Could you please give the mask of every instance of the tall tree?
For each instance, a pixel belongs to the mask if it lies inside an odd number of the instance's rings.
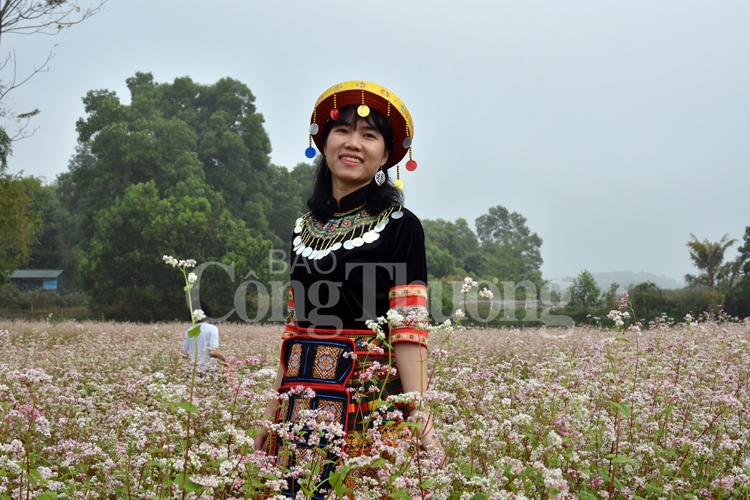
[[[295,220],[307,211],[301,197],[302,187],[298,182],[293,174],[283,167],[271,165],[269,169],[269,175],[270,185],[272,189],[270,198],[273,208],[268,215],[268,223],[271,230],[282,243],[283,251],[288,251],[291,245],[292,235],[292,229],[295,224]]]
[[[132,185],[112,205],[98,213],[95,233],[82,258],[81,269],[85,284],[91,295],[92,310],[105,317],[140,321],[171,320],[182,317],[185,300],[180,277],[161,261],[164,254],[195,259],[199,262],[220,262],[234,265],[240,278],[251,270],[261,275],[271,242],[261,238],[241,221],[234,220],[229,212],[206,197],[211,188],[198,178],[189,178],[161,195],[154,181]],[[224,314],[233,308],[235,284],[230,283],[227,275],[222,271],[207,283],[205,274],[201,279],[201,294],[209,300],[215,310]]]
[[[689,274],[685,275],[686,282],[690,285],[706,285],[711,291],[715,291],[717,282],[724,258],[726,249],[733,245],[738,240],[734,239],[729,240],[729,235],[725,234],[719,242],[711,242],[706,239],[699,241],[695,235],[691,233],[691,239],[686,245],[689,249],[690,257],[696,267],[702,272],[696,276]]]
[[[587,270],[583,270],[573,281],[570,292],[570,304],[583,310],[586,311],[599,307],[601,304],[601,291],[592,274]]]
[[[477,235],[481,243],[481,249],[487,258],[486,271],[495,277],[502,279],[519,281],[528,279],[540,285],[541,279],[541,273],[540,268],[543,262],[540,250],[543,240],[526,226],[526,218],[516,212],[509,212],[507,208],[499,205],[489,209],[488,213],[476,218]]]
[[[0,166],[0,281],[4,281],[8,275],[27,262],[31,254],[31,248],[42,225],[42,217],[34,203],[34,183],[25,182],[19,175],[6,174]]]
[[[428,271],[435,277],[443,277],[454,272],[458,268],[478,274],[470,258],[467,266],[467,258],[478,252],[479,246],[477,237],[464,218],[458,218],[455,223],[439,219],[434,220],[426,219],[422,220],[427,246]]]
[[[33,185],[34,203],[43,218],[43,226],[37,236],[36,242],[32,246],[28,267],[32,269],[63,269],[71,282],[71,286],[77,286],[77,259],[75,258],[73,246],[75,233],[73,219],[68,211],[61,205],[58,193],[58,187],[54,185],[43,185],[40,179],[32,177],[26,177],[23,182]]]
[[[197,84],[187,77],[175,79],[173,83],[156,83],[150,73],[138,73],[126,81],[132,97],[130,106],[122,105],[115,93],[103,90],[89,92],[84,100],[88,116],[78,121],[79,142],[84,150],[88,146],[96,161],[81,159],[92,164],[88,170],[74,175],[74,183],[88,182],[90,186],[107,184],[116,196],[131,184],[154,178],[158,188],[171,181],[163,175],[164,163],[174,164],[180,152],[189,151],[200,159],[206,180],[221,196],[231,213],[245,221],[247,226],[259,230],[267,238],[280,242],[268,222],[273,210],[270,159],[270,140],[263,127],[263,117],[255,110],[253,93],[243,84],[227,77],[212,85]],[[107,173],[101,171],[100,161],[107,161]],[[106,206],[111,202],[111,198],[99,200]],[[155,126],[154,136],[149,135]]]

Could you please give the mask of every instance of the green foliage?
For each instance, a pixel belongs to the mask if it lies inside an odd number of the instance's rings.
[[[510,212],[504,207],[499,205],[489,209],[488,213],[476,219],[477,235],[481,243],[481,251],[487,258],[484,275],[495,277],[505,281],[510,280],[517,282],[529,280],[541,286],[541,273],[540,268],[543,262],[540,250],[543,241],[536,233],[532,233],[526,224],[526,218],[516,212]]]
[[[285,168],[274,165],[269,166],[269,181],[271,189],[270,197],[273,208],[268,215],[268,225],[285,249],[291,248],[292,233],[290,229],[294,227],[295,221],[302,214],[308,211],[304,203],[309,197],[311,193],[305,198],[305,185],[312,182],[304,182],[305,172],[309,171],[307,164],[302,163],[297,165],[292,173]]]
[[[465,219],[460,218],[453,222],[449,222],[442,219],[421,221],[425,230],[428,271],[433,278],[443,278],[449,275],[471,274],[475,276],[518,282],[529,280],[541,287],[541,274],[540,267],[543,261],[539,249],[543,241],[526,226],[526,218],[515,212],[511,213],[501,205],[489,209],[489,213],[476,219],[477,231],[476,235]]]
[[[447,248],[442,248],[432,241],[428,239],[425,243],[426,249],[426,255],[427,267],[429,275],[439,279],[454,273],[453,272],[456,267],[456,259]]]
[[[743,245],[738,248],[739,254],[737,258],[727,266],[726,271],[728,278],[726,282],[726,296],[724,304],[727,314],[741,318],[750,317],[750,226],[746,226],[743,238]]]
[[[64,308],[74,308],[85,307],[88,302],[88,296],[81,292],[77,292],[61,293],[55,290],[47,290],[39,289],[24,291],[20,291],[11,283],[0,285],[0,308],[4,309],[32,311],[41,309]]]
[[[34,204],[34,197],[38,184],[26,181],[19,175],[7,174],[0,168],[0,282],[7,279],[7,275],[11,273],[27,262],[31,254],[31,249],[42,226],[42,216]]]
[[[29,262],[26,267],[32,269],[63,269],[68,277],[72,288],[80,288],[80,278],[77,271],[78,265],[78,256],[74,247],[75,241],[75,222],[69,211],[61,205],[57,186],[44,186],[39,179],[28,177],[23,180],[34,186],[34,205],[40,213],[44,223],[36,238],[36,242],[32,245]]]
[[[260,269],[271,243],[245,226],[244,222],[234,220],[229,212],[209,199],[210,188],[196,184],[190,188],[186,182],[179,182],[172,191],[160,195],[155,181],[130,186],[122,198],[98,214],[98,226],[81,262],[83,277],[92,297],[91,305],[95,312],[108,317],[144,321],[181,318],[184,314],[184,296],[173,291],[182,288],[180,281],[162,261],[162,255],[189,255],[200,262],[216,261],[234,265],[240,270]],[[216,309],[231,309],[233,296],[202,282],[201,290],[208,300],[217,304]]]
[[[583,270],[573,281],[570,291],[570,305],[574,308],[578,308],[585,312],[598,308],[602,305],[601,297],[601,291],[596,282],[593,276],[588,270]]]
[[[269,163],[270,141],[263,127],[263,117],[255,111],[253,95],[245,85],[233,79],[225,78],[212,85],[201,85],[184,76],[171,83],[155,83],[150,73],[138,73],[127,81],[131,96],[131,105],[123,105],[115,93],[105,90],[92,91],[83,99],[88,116],[77,121],[80,148],[71,166],[71,178],[66,180],[78,195],[84,219],[90,220],[96,212],[108,206],[131,185],[153,180],[160,190],[172,185],[187,174],[186,169],[202,176],[215,193],[220,193],[231,214],[245,221],[247,226],[261,231],[264,237],[275,240],[281,232],[280,228],[268,226],[274,208],[272,181],[280,182],[278,172],[271,171]],[[283,215],[275,218],[283,221],[287,220]]]
[[[645,319],[650,322],[665,312],[669,304],[664,291],[651,281],[633,285],[628,288],[629,300],[639,319]],[[681,319],[689,310],[679,316]]]
[[[690,257],[694,265],[702,272],[696,276],[689,274],[685,275],[686,282],[691,285],[703,285],[708,287],[713,292],[716,288],[717,281],[723,277],[721,273],[723,260],[726,249],[733,245],[738,240],[734,239],[730,240],[728,234],[725,234],[719,242],[709,242],[706,238],[701,242],[691,233],[691,239],[686,245],[690,250]]]
[[[464,218],[460,218],[454,223],[440,219],[434,220],[426,219],[421,222],[425,232],[427,266],[429,274],[436,278],[442,278],[452,274],[466,273],[465,257],[478,249],[478,239]]]
[[[212,85],[199,85],[187,77],[175,79],[173,83],[156,83],[150,73],[138,73],[127,81],[132,103],[124,105],[113,91],[93,90],[83,99],[87,115],[76,123],[80,141],[68,172],[59,176],[54,191],[60,206],[45,198],[41,200],[48,220],[52,221],[48,244],[35,250],[34,257],[40,262],[51,262],[44,249],[62,248],[63,266],[80,267],[84,287],[91,292],[93,311],[105,317],[147,321],[179,318],[183,296],[174,293],[173,277],[162,268],[161,257],[165,254],[188,256],[200,262],[217,262],[235,265],[234,284],[224,268],[210,265],[201,276],[201,296],[210,301],[218,317],[233,309],[235,283],[252,270],[262,282],[267,252],[273,246],[289,246],[294,220],[303,213],[305,195],[311,191],[312,165],[300,164],[291,172],[269,163],[270,141],[263,127],[263,117],[256,112],[253,93],[243,84],[227,77]],[[76,230],[64,232],[63,225]],[[254,299],[249,293],[250,310]]]
[[[620,304],[619,299],[617,292],[620,286],[617,282],[611,283],[609,288],[606,292],[602,292],[602,298],[604,306],[604,311],[610,311],[618,308]]]

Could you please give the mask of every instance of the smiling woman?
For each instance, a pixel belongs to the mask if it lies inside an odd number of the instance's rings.
[[[275,384],[279,396],[268,403],[266,416],[275,423],[270,430],[263,429],[256,439],[256,449],[263,447],[290,473],[287,494],[292,496],[301,491],[315,498],[325,498],[324,490],[378,483],[379,449],[390,448],[388,460],[429,447],[439,458],[443,452],[428,412],[415,412],[414,396],[427,391],[427,278],[424,235],[419,219],[402,205],[400,175],[392,185],[386,170],[410,154],[414,126],[406,106],[388,89],[366,82],[346,82],[328,89],[317,102],[311,121],[310,138],[323,153],[318,163],[313,194],[307,204],[311,211],[298,219],[294,229],[289,315],[283,336],[281,364]],[[382,333],[370,322],[387,316],[390,329]],[[315,156],[311,146],[305,154]],[[416,424],[407,424],[409,416]]]

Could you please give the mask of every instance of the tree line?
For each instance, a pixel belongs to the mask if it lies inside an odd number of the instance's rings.
[[[725,251],[738,242],[726,235],[718,242],[712,242],[707,239],[700,240],[692,233],[687,244],[690,260],[698,270],[698,274],[686,274],[685,279],[687,286],[676,290],[666,290],[649,281],[628,287],[629,300],[639,319],[646,324],[665,320],[682,321],[688,313],[694,318],[703,313],[716,317],[731,317],[739,319],[750,317],[750,226],[746,226],[742,244],[738,249],[740,254],[733,260],[725,263]],[[574,280],[567,292],[567,312],[580,322],[595,322],[608,323],[606,316],[609,311],[620,306],[620,298],[617,293],[620,284],[612,283],[607,290],[602,291],[589,271],[584,270]]]
[[[249,277],[263,284],[272,279],[268,251],[290,249],[293,223],[304,211],[312,189],[314,166],[303,162],[290,169],[270,163],[270,141],[254,103],[255,97],[245,84],[227,77],[207,86],[184,76],[169,83],[156,83],[151,73],[138,73],[126,81],[131,103],[125,105],[113,91],[93,89],[83,99],[86,115],[77,121],[78,144],[66,170],[49,186],[37,178],[3,175],[0,180],[4,196],[0,197],[0,279],[21,266],[34,269],[64,269],[75,292],[86,292],[94,317],[124,320],[151,321],[181,318],[184,306],[180,280],[161,262],[164,254],[234,265],[236,278]],[[488,282],[530,283],[537,297],[546,282],[542,276],[541,237],[532,231],[522,215],[498,204],[476,219],[473,228],[467,220],[423,219],[430,284],[445,284],[468,276]],[[685,276],[690,286],[680,293],[662,290],[652,283],[630,287],[631,299],[642,301],[644,313],[672,311],[674,315],[708,310],[722,303],[731,314],[750,316],[747,306],[750,293],[750,236],[746,233],[740,256],[735,262],[723,264],[723,253],[735,240],[714,243],[693,239],[687,244],[700,274]],[[567,305],[564,312],[583,322],[617,303],[614,296],[617,286],[603,293],[585,270],[566,293],[552,294]],[[236,283],[219,267],[209,267],[201,277],[201,295],[213,302],[215,311],[229,311],[234,307]],[[21,305],[30,302],[6,287],[0,294],[0,302]],[[442,299],[444,312],[453,310],[452,296],[444,285]],[[257,292],[249,287],[246,302],[251,312],[258,302]],[[528,289],[514,289],[512,298],[525,299]]]
[[[150,73],[138,73],[127,81],[131,104],[123,104],[114,91],[92,90],[83,98],[86,116],[77,121],[78,143],[67,169],[50,186],[33,177],[17,178],[18,199],[17,221],[7,221],[9,227],[24,227],[17,222],[24,219],[28,229],[14,251],[6,252],[14,258],[1,263],[5,274],[23,264],[33,269],[65,269],[73,289],[87,292],[94,316],[112,319],[151,321],[179,318],[183,309],[180,282],[160,260],[165,254],[235,265],[236,276],[250,275],[264,283],[269,281],[269,250],[290,248],[294,220],[307,210],[305,204],[311,193],[314,166],[304,162],[290,169],[270,163],[270,142],[249,87],[228,77],[206,86],[183,76],[170,83],[157,83]],[[462,273],[541,281],[541,239],[527,228],[525,218],[498,205],[477,220],[477,234],[464,221],[425,220],[428,265],[433,280]],[[201,294],[216,304],[215,310],[231,310],[236,286],[221,268],[208,268],[201,278]],[[250,289],[249,308],[255,300]]]

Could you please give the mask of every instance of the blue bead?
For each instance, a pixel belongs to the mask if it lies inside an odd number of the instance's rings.
[[[308,147],[305,151],[305,156],[310,159],[314,158],[316,155],[316,150],[312,147]]]

